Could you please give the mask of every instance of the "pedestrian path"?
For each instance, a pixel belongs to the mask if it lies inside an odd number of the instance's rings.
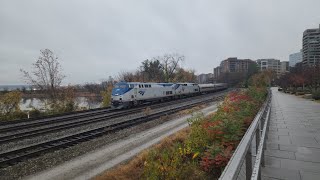
[[[263,179],[270,179],[309,180],[320,180],[320,103],[314,102],[294,95],[286,94],[282,92],[278,92],[276,88],[272,88],[272,99],[271,118],[269,124],[269,130],[267,133],[267,146],[265,152],[265,166],[262,170],[262,175]]]

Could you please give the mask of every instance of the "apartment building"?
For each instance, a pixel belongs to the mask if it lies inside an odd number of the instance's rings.
[[[227,73],[244,72],[248,72],[248,71],[250,64],[254,64],[255,62],[249,59],[237,59],[237,57],[233,57],[222,61],[220,65],[221,71],[223,73]]]
[[[261,71],[266,70],[270,70],[276,73],[278,77],[281,75],[281,65],[280,60],[276,59],[275,59],[269,58],[271,59],[260,59],[256,60],[256,61],[258,65],[259,70]]]
[[[302,62],[302,49],[300,52],[294,53],[289,55],[289,67],[295,67],[296,64],[300,62]]]
[[[316,64],[320,64],[320,25],[319,23],[319,28],[313,29],[308,29],[304,31],[303,36],[303,41],[302,56],[303,60],[302,62],[303,66],[312,66]]]

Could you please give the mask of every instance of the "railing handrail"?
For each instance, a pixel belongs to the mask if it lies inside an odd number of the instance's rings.
[[[256,134],[257,129],[261,119],[264,113],[269,106],[268,105],[270,101],[271,97],[271,92],[269,89],[268,95],[266,100],[258,112],[253,121],[247,130],[245,134],[236,149],[229,161],[227,165],[219,178],[219,180],[231,180],[236,179],[238,175],[248,152],[249,147],[251,147],[252,140],[253,138]],[[251,178],[251,173],[250,176]]]
[[[258,148],[257,150],[256,159],[252,173],[252,177],[251,178],[252,180],[256,180],[261,179],[261,165],[263,158],[264,154],[263,150],[264,152],[265,141],[267,128],[268,126],[268,121],[270,114],[271,109],[270,106],[269,106],[267,110],[266,119],[264,123],[262,132],[262,136],[260,140],[259,147],[257,143]]]

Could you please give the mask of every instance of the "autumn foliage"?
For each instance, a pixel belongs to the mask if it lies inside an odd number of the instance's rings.
[[[130,167],[128,171],[132,171],[132,175],[126,171],[120,174],[126,174],[126,178],[133,179],[217,179],[220,175],[227,164],[237,146],[245,132],[250,125],[255,116],[265,99],[267,94],[267,87],[270,80],[269,76],[265,74],[254,75],[251,81],[251,86],[247,89],[231,92],[225,98],[222,104],[220,104],[217,111],[210,115],[205,117],[201,114],[194,114],[192,118],[188,119],[189,126],[188,133],[184,134],[183,138],[177,138],[169,141],[166,139],[159,144],[145,152],[143,158],[140,157],[139,166]],[[115,177],[111,175],[118,173],[118,170],[113,170],[103,178],[99,177],[99,179],[111,179]],[[136,162],[134,159],[132,162]]]
[[[305,92],[315,94],[320,93],[320,64],[316,64],[312,66],[304,66],[300,63],[298,63],[295,67],[290,70],[290,73],[285,74],[280,77],[280,78],[276,80],[276,83],[284,89],[284,91],[289,91],[294,93],[297,92]]]
[[[191,131],[187,138],[184,142],[177,143],[172,146],[156,150],[151,150],[145,164],[143,177],[149,179],[162,177],[159,179],[182,179],[186,178],[199,179],[210,179],[219,177],[219,176],[228,162],[246,130],[254,118],[266,95],[265,89],[262,85],[258,87],[250,87],[249,89],[241,91],[235,91],[228,94],[223,102],[219,107],[216,113],[207,117],[205,117],[198,115],[189,120]]]

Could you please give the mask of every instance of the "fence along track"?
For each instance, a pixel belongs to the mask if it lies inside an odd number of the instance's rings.
[[[268,129],[268,124],[270,116],[271,108],[271,97],[272,95],[269,89],[267,98],[265,102],[255,117],[252,123],[246,132],[228,163],[220,177],[219,180],[236,180],[240,179],[240,180],[244,179],[248,180],[250,179],[254,180],[261,179],[261,166],[264,166],[264,151],[266,139],[266,133]]]
[[[10,151],[0,154],[0,167],[4,167],[12,165],[17,163],[21,161],[25,161],[26,160],[45,153],[54,151],[55,150],[72,146],[81,142],[87,141],[94,138],[126,128],[146,122],[151,120],[156,119],[164,115],[169,115],[182,110],[190,108],[203,103],[212,102],[212,97],[205,100],[199,100],[196,102],[186,105],[174,108],[168,111],[159,112],[142,117],[136,118],[126,121],[106,126],[98,128],[88,131],[61,138],[54,140],[41,143],[22,148]],[[219,97],[215,97],[215,99],[219,99],[225,95],[220,95]]]

